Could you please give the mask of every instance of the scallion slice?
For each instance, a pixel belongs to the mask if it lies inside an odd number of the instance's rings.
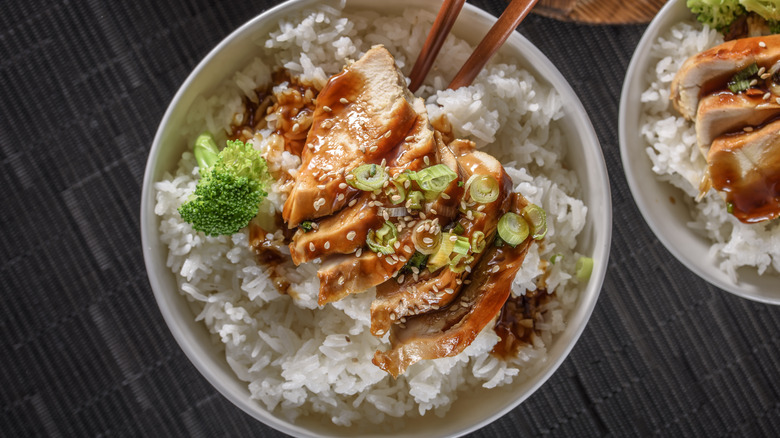
[[[529,227],[527,222],[518,214],[511,212],[507,212],[499,220],[497,228],[499,235],[503,240],[506,243],[513,247],[514,247],[523,242],[529,236]]]
[[[460,273],[464,271],[466,267],[472,263],[474,259],[473,256],[469,256],[460,254],[456,254],[450,262],[449,269],[455,273]]]
[[[454,243],[453,252],[464,255],[468,254],[470,250],[470,243],[468,238],[463,236],[458,236]]]
[[[434,200],[443,191],[448,187],[448,185],[458,177],[457,173],[452,170],[447,166],[443,164],[438,164],[423,169],[416,172],[410,173],[410,178],[414,179],[422,190],[424,191],[426,200]]]
[[[351,173],[355,178],[348,178],[347,183],[358,189],[365,191],[373,191],[381,189],[384,183],[387,179],[387,174],[382,166],[375,164],[364,164],[352,170]]]
[[[497,180],[491,175],[472,175],[467,182],[467,188],[472,200],[483,204],[493,202],[498,198],[499,192],[499,185]]]
[[[531,233],[534,240],[541,240],[545,236],[547,231],[546,216],[546,212],[540,207],[534,204],[529,204],[522,210],[521,215],[531,227]]]
[[[486,245],[485,234],[481,231],[477,231],[472,234],[471,239],[471,250],[475,253],[481,253],[485,249]]]
[[[579,281],[586,281],[590,278],[594,264],[594,260],[592,258],[583,256],[578,259],[575,266],[575,274]]]
[[[314,228],[313,222],[311,221],[304,221],[301,223],[301,227],[304,232],[309,232],[313,230]]]
[[[727,85],[730,91],[737,93],[745,91],[750,88],[751,78],[758,73],[759,69],[755,62],[732,76]]]
[[[440,268],[450,263],[450,254],[452,253],[455,243],[449,238],[454,235],[447,233],[442,233],[440,245],[434,254],[430,257],[427,265],[429,272],[434,272]]]
[[[423,254],[428,255],[433,254],[437,249],[441,241],[441,228],[431,220],[424,220],[416,225],[412,235],[412,241],[417,251]]]
[[[424,200],[423,194],[419,191],[412,191],[407,198],[406,207],[409,210],[421,210],[422,208],[423,198]]]
[[[402,203],[406,198],[406,191],[402,183],[395,179],[393,179],[389,185],[385,188],[385,192],[392,205],[396,205]]]
[[[395,249],[393,245],[398,241],[398,232],[396,226],[391,222],[387,221],[377,230],[369,230],[366,243],[372,251],[386,255],[394,253]]]

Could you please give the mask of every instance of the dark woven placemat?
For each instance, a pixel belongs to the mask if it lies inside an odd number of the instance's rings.
[[[4,299],[0,312],[0,436],[214,436],[281,435],[235,408],[202,378],[175,343],[159,312],[146,277],[139,238],[139,202],[144,166],[155,130],[171,98],[194,65],[229,32],[276,2],[220,2],[203,0],[139,1],[19,1],[4,1],[0,18],[0,230],[0,285]],[[532,14],[519,29],[555,63],[580,96],[597,130],[610,172],[614,212],[614,235],[609,270],[599,303],[583,336],[559,371],[527,401],[500,420],[475,433],[474,437],[619,435],[770,436],[780,429],[780,351],[778,344],[780,309],[740,299],[714,288],[685,269],[655,239],[632,201],[620,163],[617,134],[619,92],[630,57],[644,26],[598,27],[559,22]],[[486,0],[473,2],[497,15],[507,3]]]

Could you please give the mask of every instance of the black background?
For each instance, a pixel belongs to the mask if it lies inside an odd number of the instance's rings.
[[[282,436],[231,405],[192,366],[173,339],[161,317],[147,279],[140,245],[139,208],[144,166],[157,125],[176,90],[199,60],[232,30],[277,2],[260,0],[232,2],[202,0],[64,1],[3,1],[0,16],[0,281],[4,299],[0,308],[0,434],[10,436]],[[653,236],[633,202],[621,166],[617,136],[619,94],[628,62],[645,26],[595,26],[566,23],[532,15],[518,28],[558,66],[583,101],[600,139],[612,183],[614,231],[609,269],[599,302],[583,336],[557,373],[523,404],[473,437],[637,435],[749,436],[772,435],[780,428],[780,389],[779,308],[747,301],[716,289],[685,269]],[[507,3],[499,0],[471,2],[498,16]]]

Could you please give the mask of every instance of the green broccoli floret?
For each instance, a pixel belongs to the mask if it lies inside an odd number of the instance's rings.
[[[720,31],[727,28],[739,17],[747,12],[738,0],[687,0],[687,7],[696,15],[698,21]]]
[[[771,25],[772,20],[775,22],[780,21],[780,5],[777,0],[740,0],[740,4],[749,12],[754,12],[766,20]]]
[[[191,224],[195,230],[201,231],[210,236],[233,234],[248,224],[258,213],[259,205],[267,195],[266,188],[270,180],[265,160],[251,145],[238,141],[228,141],[226,146],[220,153],[212,136],[206,132],[200,136],[196,142],[194,153],[200,167],[201,177],[197,184],[193,197],[178,209],[183,220]]]

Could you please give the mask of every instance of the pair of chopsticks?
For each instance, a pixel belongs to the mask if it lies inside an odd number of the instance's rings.
[[[496,22],[491,28],[450,83],[448,89],[455,89],[469,85],[473,81],[489,60],[528,14],[538,0],[512,0]],[[444,0],[410,75],[410,84],[409,89],[413,92],[417,90],[424,80],[463,6],[465,0]]]

